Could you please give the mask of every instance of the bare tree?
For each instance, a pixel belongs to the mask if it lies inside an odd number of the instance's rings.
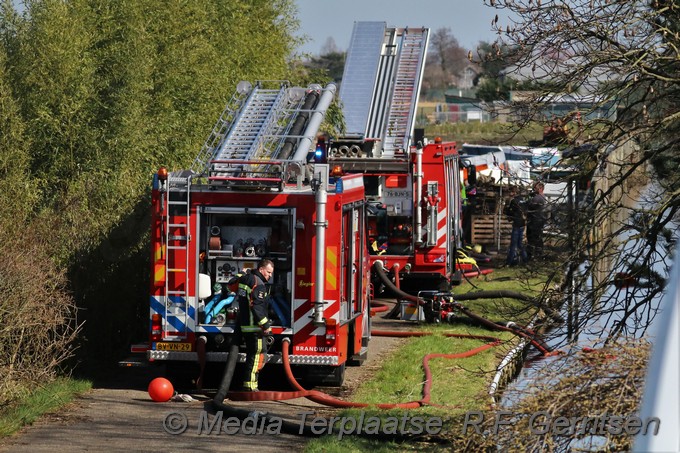
[[[531,121],[548,121],[548,106],[559,96],[570,95],[577,107],[563,121],[571,126],[564,146],[571,151],[570,165],[580,170],[569,182],[583,190],[570,201],[574,209],[567,220],[572,267],[567,270],[570,321],[569,336],[572,340],[586,333],[610,341],[624,334],[639,335],[644,333],[656,312],[674,236],[672,232],[679,202],[678,157],[679,128],[680,66],[678,62],[680,9],[672,1],[646,0],[486,0],[487,4],[506,11],[514,22],[503,24],[494,19],[493,24],[500,37],[495,47],[508,46],[518,50],[517,63],[506,71],[508,76],[533,81],[541,87],[516,106],[521,114],[517,116],[520,127]]]
[[[324,55],[340,53],[340,51],[333,37],[328,37],[321,48],[320,53],[320,55]]]
[[[556,336],[585,350],[585,345],[602,349],[596,366],[572,353],[548,366],[546,382],[532,382],[522,403],[514,407],[517,413],[543,411],[547,416],[596,417],[609,410],[623,417],[636,413],[647,360],[644,348],[627,349],[623,344],[644,336],[657,314],[677,239],[680,199],[679,154],[680,104],[680,8],[673,0],[484,0],[487,5],[503,10],[512,22],[500,23],[497,15],[492,24],[500,36],[493,52],[481,52],[478,59],[491,58],[503,48],[516,49],[516,63],[504,71],[507,76],[536,83],[534,92],[514,104],[518,129],[532,122],[552,122],[550,106],[560,97],[571,97],[575,108],[561,119],[563,163],[574,171],[566,178],[568,211],[557,222],[565,236],[563,266],[556,270],[563,282],[559,299],[566,313],[566,323],[555,330]],[[481,449],[484,441],[493,446],[524,443],[527,451],[567,451],[577,436],[566,438],[551,432],[541,438],[528,438],[520,426],[522,415],[516,415],[518,421],[507,439],[464,440]],[[639,349],[642,353],[613,373],[612,359]],[[630,438],[608,436],[608,448],[618,452],[630,447]],[[595,440],[591,434],[578,438],[588,442]]]
[[[456,83],[460,73],[469,62],[466,57],[467,53],[459,44],[457,39],[453,35],[450,28],[446,27],[435,30],[432,34],[430,40],[430,49],[426,64],[424,79],[425,88],[445,90]]]

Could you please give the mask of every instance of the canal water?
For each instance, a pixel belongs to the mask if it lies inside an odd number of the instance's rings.
[[[616,252],[598,263],[584,261],[576,266],[571,278],[573,283],[565,296],[562,313],[567,322],[547,333],[545,340],[547,344],[563,353],[552,357],[542,357],[535,349],[530,350],[517,377],[507,385],[499,401],[499,408],[510,411],[528,395],[545,376],[556,376],[554,370],[568,369],[581,359],[584,348],[600,348],[612,336],[630,339],[643,338],[654,323],[662,297],[662,291],[654,290],[649,280],[667,279],[673,259],[674,238],[678,237],[679,230],[677,222],[669,222],[665,231],[660,232],[652,238],[643,228],[646,212],[650,212],[660,198],[657,191],[661,189],[652,184],[642,192],[634,205],[620,210],[619,215],[616,241],[618,245]],[[630,275],[632,269],[639,269],[640,265],[648,267],[647,279],[642,278],[630,285],[623,277],[618,284],[601,285],[598,281],[603,274],[609,277]],[[591,435],[581,451],[595,451],[604,446],[606,439]],[[601,287],[596,299],[592,297],[594,287]],[[655,249],[650,251],[650,244],[655,244]]]

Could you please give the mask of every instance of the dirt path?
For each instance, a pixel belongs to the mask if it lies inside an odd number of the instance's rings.
[[[58,413],[48,415],[14,436],[0,441],[0,451],[13,452],[36,452],[161,451],[178,451],[189,449],[196,452],[233,451],[256,448],[258,453],[290,450],[300,452],[307,438],[285,433],[275,425],[256,424],[261,433],[251,434],[252,424],[233,435],[224,432],[210,434],[199,433],[199,426],[214,421],[209,395],[191,394],[196,400],[192,402],[176,401],[157,403],[151,401],[146,390],[151,379],[158,375],[158,369],[153,368],[119,369],[104,382],[95,384],[95,388]],[[345,400],[350,400],[350,396],[360,383],[368,379],[379,367],[384,357],[405,340],[395,338],[374,336],[371,340],[369,356],[361,367],[347,367],[344,386],[333,393]],[[247,402],[231,403],[234,407],[267,413],[289,421],[301,421],[301,412],[312,412],[307,421],[315,417],[327,416],[339,410],[319,405],[303,398],[285,401],[251,403]],[[408,330],[408,323],[386,320],[380,315],[373,317],[373,328],[384,330]],[[167,431],[185,420],[188,424],[186,431],[178,435],[171,434]]]

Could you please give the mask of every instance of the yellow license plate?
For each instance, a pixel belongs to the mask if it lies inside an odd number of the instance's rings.
[[[157,342],[156,345],[156,350],[163,351],[172,351],[191,352],[191,343],[167,342]]]

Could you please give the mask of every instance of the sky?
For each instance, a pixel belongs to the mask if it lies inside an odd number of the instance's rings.
[[[493,42],[496,36],[491,29],[491,23],[496,14],[499,13],[499,23],[504,26],[508,23],[501,11],[484,5],[482,0],[295,0],[298,6],[300,23],[300,34],[306,34],[311,40],[299,50],[317,56],[329,37],[333,38],[339,51],[347,51],[355,21],[381,21],[392,27],[427,27],[433,32],[441,28],[448,27],[461,46],[469,50],[475,50],[479,41]]]

